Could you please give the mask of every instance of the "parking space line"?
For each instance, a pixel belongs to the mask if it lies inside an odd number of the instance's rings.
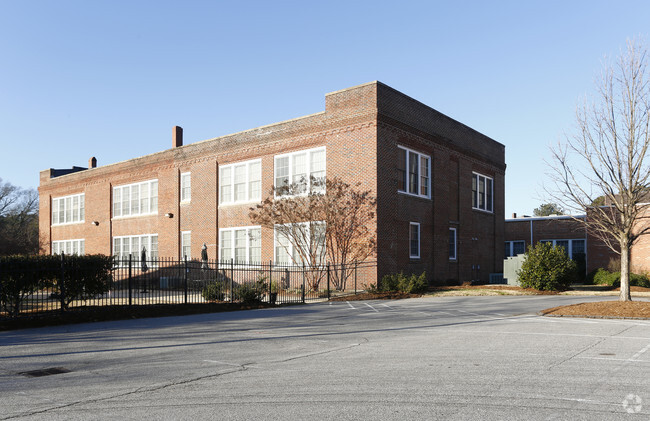
[[[379,312],[379,311],[369,304],[364,302],[364,304],[373,310],[373,311],[378,312]]]

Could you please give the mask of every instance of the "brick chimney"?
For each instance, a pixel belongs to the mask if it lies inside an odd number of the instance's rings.
[[[174,126],[173,129],[173,138],[172,147],[174,148],[178,147],[183,146],[183,131],[182,127],[178,126]]]
[[[88,162],[88,168],[96,168],[97,164],[97,159],[95,157],[91,157]]]

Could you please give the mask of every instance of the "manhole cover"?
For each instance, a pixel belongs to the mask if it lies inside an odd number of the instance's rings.
[[[42,369],[23,372],[17,373],[28,377],[39,377],[59,374],[68,373],[71,371],[67,369],[60,367],[55,367],[49,368]]]

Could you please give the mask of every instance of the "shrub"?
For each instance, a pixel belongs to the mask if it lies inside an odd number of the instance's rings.
[[[59,273],[56,279],[59,290],[59,296],[62,297],[61,302],[63,307],[67,308],[72,301],[79,300],[85,300],[109,292],[112,279],[113,256],[91,255],[78,256],[74,255],[65,257],[65,278],[62,284]]]
[[[540,290],[564,290],[568,288],[570,284],[577,281],[578,277],[576,263],[570,259],[562,247],[554,247],[548,243],[539,243],[534,246],[530,247],[526,253],[521,268],[518,273],[520,285],[525,288],[532,288]]]
[[[247,303],[260,302],[265,290],[264,285],[258,282],[252,283],[245,283],[240,285],[237,289],[237,295],[239,299],[243,302]]]
[[[219,280],[207,284],[202,291],[202,297],[207,301],[223,301],[225,297],[225,293],[223,283]]]
[[[597,285],[607,285],[616,288],[620,286],[620,272],[611,272],[602,268],[598,268],[593,275],[593,283]],[[629,280],[630,286],[638,286],[648,288],[650,288],[650,281],[646,275],[640,274],[630,273],[630,278]]]
[[[401,272],[397,274],[385,275],[382,279],[379,290],[382,291],[399,291],[405,293],[411,293],[415,294],[425,292],[429,286],[426,277],[426,272],[424,272],[418,276],[414,274],[407,276]]]

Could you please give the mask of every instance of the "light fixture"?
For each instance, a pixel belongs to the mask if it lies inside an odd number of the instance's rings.
[[[173,213],[166,213],[165,216],[169,218],[173,218]]]
[[[99,222],[97,221],[92,221],[92,225],[97,226],[99,225]]]

